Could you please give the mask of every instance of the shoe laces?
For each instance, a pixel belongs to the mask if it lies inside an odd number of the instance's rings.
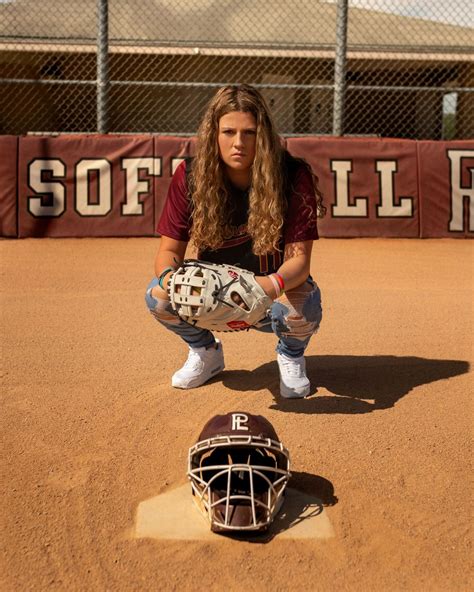
[[[202,361],[202,355],[205,351],[204,352],[194,349],[189,348],[189,352],[188,357],[183,367],[183,369],[189,370],[193,370],[199,368]]]
[[[279,360],[279,364],[281,369],[286,375],[291,376],[298,377],[302,375],[303,371],[303,366],[301,358],[295,359],[288,358],[281,355]]]

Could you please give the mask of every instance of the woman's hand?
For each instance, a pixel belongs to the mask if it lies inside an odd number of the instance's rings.
[[[186,242],[176,240],[163,235],[160,240],[160,246],[155,261],[155,274],[158,279],[162,272],[168,268],[173,268],[168,271],[163,278],[162,282],[163,288],[157,285],[153,288],[152,293],[153,296],[162,300],[169,300],[167,292],[167,284],[175,270],[180,264],[184,258],[187,246]]]
[[[267,295],[274,301],[277,297],[276,290],[274,284],[268,276],[257,276],[256,279],[257,282]]]
[[[154,287],[152,291],[152,295],[156,298],[169,301],[169,295],[168,297],[167,287],[168,283],[175,271],[173,269],[164,275],[162,282],[163,288],[158,285]]]

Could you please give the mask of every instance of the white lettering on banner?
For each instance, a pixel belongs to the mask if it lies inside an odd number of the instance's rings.
[[[367,204],[368,198],[364,197],[359,197],[354,199],[354,204],[349,204],[349,173],[352,172],[352,162],[348,160],[331,160],[331,171],[336,173],[335,180],[335,203],[332,207],[332,216],[336,218],[339,217],[368,217]]]
[[[113,166],[119,166],[103,158],[83,158],[76,164],[72,178],[74,196],[67,194],[70,186],[65,184],[67,174],[66,165],[58,158],[39,158],[31,161],[28,167],[28,187],[38,195],[29,195],[27,202],[28,213],[36,217],[58,217],[66,211],[66,199],[73,198],[75,211],[82,217],[104,217],[112,211],[112,198],[121,199],[121,216],[143,216],[145,211],[145,194],[153,194],[152,182],[146,176],[161,177],[163,173],[163,157],[142,156],[123,158],[119,160],[125,179],[125,191],[119,195],[113,191]],[[378,201],[375,206],[377,218],[391,218],[414,217],[414,197],[396,197],[395,176],[398,172],[398,161],[394,160],[375,160],[375,172],[367,176],[365,184],[377,191],[375,181],[378,176]],[[474,171],[471,166],[471,186],[462,187],[463,158],[474,158],[474,150],[447,150],[450,166],[451,198],[451,219],[449,223],[449,231],[463,231],[465,220],[464,211],[465,199],[470,199],[469,219],[469,231],[474,230]],[[351,196],[350,183],[354,165],[353,160],[330,160],[330,169],[334,176],[335,198],[332,208],[332,218],[369,218],[369,196]],[[169,162],[173,174],[185,157],[172,157]],[[95,171],[97,178],[97,195],[91,195],[91,175]]]
[[[398,205],[395,201],[394,177],[398,169],[396,160],[375,160],[375,168],[379,177],[379,202],[376,208],[377,217],[397,218],[402,217],[413,217],[413,197],[400,197]],[[352,170],[352,160],[331,160],[331,170],[335,175],[335,203],[332,207],[332,217],[337,218],[357,218],[368,217],[368,197],[355,197],[350,204],[350,174]]]
[[[161,176],[162,172],[162,161],[161,157],[135,157],[131,158],[124,158],[121,162],[121,168],[126,171],[126,180],[125,201],[121,207],[121,215],[125,215],[135,216],[144,214],[144,206],[139,197],[144,194],[150,193],[150,185],[148,180],[143,180],[139,179],[139,170],[145,170],[147,175]]]
[[[471,182],[471,187],[462,187],[462,169],[463,159],[468,158],[474,159],[474,150],[461,150],[454,149],[446,151],[450,162],[450,189],[451,215],[449,223],[449,231],[460,232],[464,232],[464,202],[465,198],[469,198],[469,220],[468,224],[469,232],[474,232],[474,167],[469,167]]]
[[[171,160],[171,173],[173,176],[175,172],[178,167],[185,159],[186,158],[180,157],[172,157]]]
[[[249,428],[244,424],[247,424],[249,420],[248,416],[246,414],[240,413],[233,413],[232,416],[232,430],[249,431]]]
[[[105,159],[82,159],[76,164],[75,171],[76,189],[75,210],[82,216],[106,216],[112,209],[112,185],[111,164]],[[89,173],[92,171],[98,171],[98,203],[94,204],[89,202]]]
[[[65,194],[65,188],[62,182],[55,180],[55,177],[65,177],[66,165],[60,159],[35,159],[28,165],[28,186],[38,194],[42,194],[44,196],[28,196],[27,201],[27,209],[30,214],[35,217],[60,217],[64,212],[66,207]],[[52,171],[52,179],[48,181],[43,181],[43,173],[47,171]],[[45,206],[45,201],[50,202]]]
[[[395,205],[394,176],[397,171],[397,161],[393,160],[385,161],[376,160],[376,169],[379,174],[380,194],[380,205],[377,205],[376,211],[378,217],[413,217],[413,198],[409,197],[400,197],[400,201],[399,205]]]

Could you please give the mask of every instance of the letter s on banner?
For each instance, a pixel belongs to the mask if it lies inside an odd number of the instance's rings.
[[[35,217],[60,217],[64,212],[66,207],[65,198],[65,187],[57,178],[64,178],[66,173],[66,166],[60,159],[34,159],[28,166],[28,186],[40,196],[28,196],[27,201],[27,209],[30,214]],[[52,178],[47,181],[43,181],[43,173],[46,171],[52,171]]]

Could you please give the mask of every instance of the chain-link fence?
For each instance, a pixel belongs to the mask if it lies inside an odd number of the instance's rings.
[[[229,83],[249,83],[261,88],[270,103],[280,132],[284,135],[363,135],[427,139],[474,138],[474,9],[472,0],[277,0],[113,0],[78,0],[68,3],[63,0],[0,0],[0,78],[1,100],[0,133],[87,132],[194,134],[206,104],[217,87]]]

